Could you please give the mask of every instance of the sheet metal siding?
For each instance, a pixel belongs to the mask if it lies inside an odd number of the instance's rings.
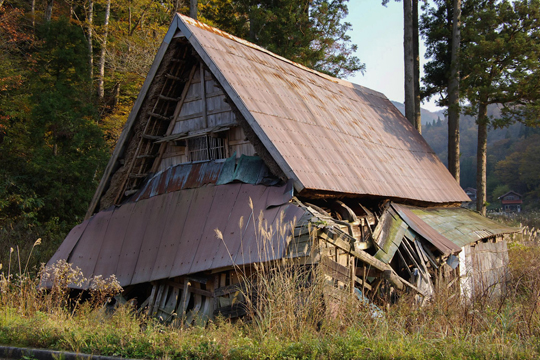
[[[175,207],[177,198],[176,193],[170,193],[165,195],[156,197],[156,203],[152,212],[147,220],[148,224],[146,228],[132,280],[132,283],[140,283],[150,281],[158,252],[161,244],[163,231],[169,222],[174,221],[169,216],[173,211]]]
[[[96,214],[85,230],[71,254],[68,261],[80,268],[85,277],[89,280],[94,270],[95,266],[98,261],[100,251],[108,226],[110,220],[114,211],[109,209]],[[83,287],[88,286],[85,283]]]
[[[468,198],[421,136],[385,97],[366,88],[320,74],[285,60],[240,40],[181,16],[181,20],[191,33],[190,41],[201,47],[215,67],[226,80],[269,139],[269,144],[260,138],[274,157],[281,157],[292,170],[304,187],[308,189],[403,198],[439,203],[469,201]],[[275,146],[276,152],[271,151],[271,146]]]
[[[112,226],[108,226],[103,240],[103,244],[100,249],[98,259],[93,271],[94,274],[116,274],[117,267],[120,257],[122,247],[128,227],[132,212],[135,206],[135,203],[129,203],[119,208],[115,209],[109,221]]]
[[[178,247],[171,271],[171,276],[178,276],[178,274],[185,274],[189,273],[204,227],[208,219],[208,215],[210,211],[214,196],[216,186],[209,186],[197,189],[192,200],[189,213],[187,214],[186,221],[183,231],[179,238],[181,242]]]
[[[232,204],[232,209],[228,218],[229,219],[224,229],[221,229],[224,239],[216,249],[211,268],[218,268],[228,266],[234,261],[234,258],[242,244],[244,233],[251,215],[251,210],[249,206],[250,199],[254,202],[262,201],[261,197],[265,192],[266,187],[247,184],[242,184],[236,199]]]
[[[126,241],[123,242],[116,272],[117,278],[121,285],[123,286],[131,284],[132,278],[134,273],[144,236],[146,228],[148,224],[148,219],[154,210],[153,207],[156,197],[154,197],[147,200],[137,202],[131,215],[125,237]],[[123,211],[124,207],[123,205],[116,211]],[[101,274],[105,276],[107,274]]]
[[[217,186],[211,185],[195,189],[188,189],[156,196],[100,212],[79,226],[75,227],[57,253],[48,263],[63,258],[81,268],[86,278],[99,275],[107,277],[114,273],[122,286],[146,282],[233,265],[234,257],[229,256],[238,252],[254,255],[239,258],[240,264],[248,263],[248,258],[254,261],[275,259],[283,256],[286,244],[282,238],[275,237],[267,243],[272,251],[268,257],[261,257],[259,239],[259,214],[262,210],[262,228],[268,229],[283,213],[286,219],[300,218],[304,211],[297,206],[288,204],[291,197],[284,198],[288,185],[280,187],[236,183]],[[216,237],[215,229],[221,229],[225,241]],[[268,203],[279,203],[285,199],[285,205],[267,207]],[[238,228],[240,217],[244,217],[242,229]],[[253,204],[253,213],[249,205],[249,198]]]
[[[483,239],[499,235],[513,233],[519,231],[518,229],[505,226],[482,216],[474,211],[462,208],[416,208],[410,207],[410,211],[420,218],[431,227],[448,239],[457,245],[461,247]]]
[[[223,166],[223,162],[208,161],[208,162],[181,164],[171,167],[154,175],[147,181],[142,189],[130,199],[132,201],[138,201],[159,195],[184,189],[196,188],[211,184],[216,184]]]
[[[227,225],[233,206],[227,209],[224,205],[228,205],[233,204],[237,198],[241,188],[241,184],[232,184],[228,186],[219,186],[215,187],[215,192],[211,208],[208,214],[208,217],[203,229],[201,239],[197,245],[192,264],[189,272],[193,273],[205,270],[210,269],[222,242],[216,235],[215,229],[223,231]]]
[[[161,279],[170,277],[173,264],[178,250],[182,245],[181,241],[182,241],[181,235],[185,227],[192,226],[186,220],[190,211],[193,198],[197,190],[195,189],[188,189],[186,190],[176,192],[178,195],[176,206],[171,215],[173,220],[165,227],[162,236],[161,245],[156,258],[156,264],[154,265],[151,277],[153,279]]]
[[[47,266],[50,266],[55,263],[59,260],[64,259],[69,259],[70,255],[84,232],[86,228],[93,218],[91,218],[74,227],[67,236],[62,243],[56,252],[47,263]]]

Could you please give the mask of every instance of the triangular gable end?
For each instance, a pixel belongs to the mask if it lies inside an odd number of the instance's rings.
[[[215,67],[212,62],[206,62],[204,53],[197,50],[197,44],[187,28],[177,26],[182,22],[177,16],[171,26],[154,62],[107,167],[87,213],[87,219],[97,210],[97,204],[102,209],[114,204],[119,204],[125,199],[138,191],[149,175],[181,163],[193,162],[228,158],[235,153],[238,158],[244,155],[263,154],[263,159],[271,163],[270,168],[284,180],[289,179],[271,156],[257,136],[257,132],[252,130],[243,115],[250,112],[241,112],[235,105],[242,105],[237,95],[226,90],[231,88],[219,71],[210,71]],[[302,186],[297,184],[297,191]]]

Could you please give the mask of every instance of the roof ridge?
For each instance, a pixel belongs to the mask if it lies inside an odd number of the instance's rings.
[[[184,22],[228,39],[232,40],[241,44],[262,52],[279,60],[283,61],[300,69],[321,77],[327,80],[335,83],[344,86],[386,99],[388,98],[383,94],[379,92],[351,82],[350,81],[334,77],[330,75],[323,73],[300,64],[276,54],[260,46],[241,38],[235,36],[224,31],[182,14],[180,13],[176,13]]]

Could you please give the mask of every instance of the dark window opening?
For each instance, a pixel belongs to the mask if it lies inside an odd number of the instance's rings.
[[[187,143],[188,149],[188,161],[192,162],[212,160],[221,159],[225,159],[226,157],[225,139],[223,138],[215,137],[207,135],[203,135],[205,136],[196,137],[188,139]]]

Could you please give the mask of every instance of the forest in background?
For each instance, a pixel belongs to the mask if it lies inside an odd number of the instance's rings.
[[[497,129],[491,128],[488,133],[487,183],[488,210],[497,210],[501,208],[499,197],[509,191],[513,190],[524,196],[523,210],[537,210],[540,206],[540,128],[527,126],[521,123],[513,123],[506,127]],[[464,188],[476,188],[476,166],[477,132],[476,117],[462,114],[460,125],[460,161],[461,172],[460,185]],[[422,108],[422,135],[446,167],[448,164],[448,127],[447,118],[443,109],[434,113]],[[501,116],[497,105],[490,105],[488,109],[488,115],[495,119]],[[392,103],[404,114],[404,107],[402,103],[394,102]]]
[[[488,210],[497,210],[501,208],[499,197],[509,191],[515,191],[524,196],[523,210],[527,211],[539,209],[540,183],[540,129],[528,127],[520,123],[516,123],[502,129],[491,129],[488,134],[487,180]],[[474,118],[465,115],[461,117],[460,131],[461,139],[461,186],[475,188],[476,184],[476,160],[477,130]],[[447,133],[448,129],[446,120],[441,119],[425,125],[423,135],[445,165],[447,161]],[[497,108],[493,106],[488,112],[496,112]]]

